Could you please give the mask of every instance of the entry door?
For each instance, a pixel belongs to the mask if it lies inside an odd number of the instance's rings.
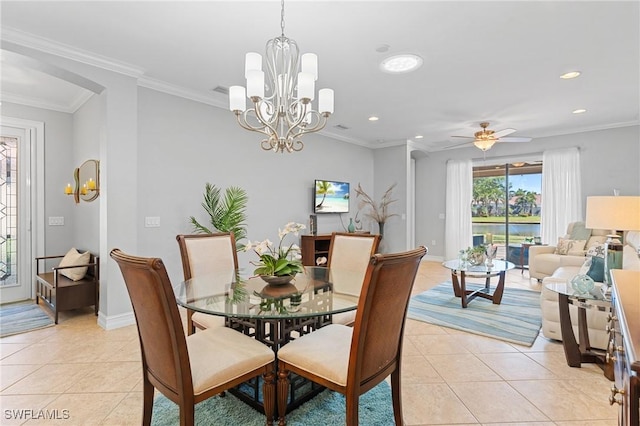
[[[32,298],[31,267],[31,198],[30,194],[31,154],[31,146],[30,133],[27,129],[2,125],[0,129],[0,302],[5,303],[18,301]]]

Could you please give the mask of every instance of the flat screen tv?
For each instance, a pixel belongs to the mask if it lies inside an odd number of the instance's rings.
[[[349,206],[350,186],[348,182],[344,182],[323,180],[315,180],[314,191],[314,200],[313,209],[315,214],[334,213],[349,213]]]

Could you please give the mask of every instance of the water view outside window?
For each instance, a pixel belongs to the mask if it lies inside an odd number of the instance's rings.
[[[498,245],[498,258],[507,259],[519,265],[520,248],[522,243],[533,243],[535,238],[540,236],[540,209],[542,178],[542,162],[533,163],[516,163],[500,165],[474,167],[473,176],[472,225],[474,245],[491,243]]]

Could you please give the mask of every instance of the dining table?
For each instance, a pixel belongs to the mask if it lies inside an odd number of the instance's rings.
[[[236,272],[235,276],[203,275],[176,284],[173,288],[178,305],[191,310],[224,318],[226,326],[253,337],[273,349],[277,359],[278,349],[294,339],[331,323],[334,314],[351,311],[357,308],[363,273],[356,271],[305,265],[303,273],[299,273],[288,283],[277,285],[269,284],[258,276],[242,277],[240,272]],[[298,376],[292,377],[290,401],[287,408],[287,413],[315,396],[325,388]],[[239,386],[229,392],[262,412],[261,377]]]

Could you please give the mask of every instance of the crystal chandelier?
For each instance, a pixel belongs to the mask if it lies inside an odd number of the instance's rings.
[[[267,137],[260,142],[262,149],[277,152],[291,152],[303,150],[304,145],[300,138],[305,134],[319,131],[325,127],[328,118],[333,111],[334,90],[325,88],[318,91],[318,109],[313,111],[312,104],[315,93],[315,84],[318,74],[318,63],[316,54],[306,53],[300,58],[297,42],[284,36],[284,0],[281,1],[281,36],[269,40],[266,45],[266,57],[267,79],[262,69],[262,58],[260,54],[253,52],[246,53],[245,67],[246,89],[242,86],[231,86],[229,90],[230,108],[236,115],[239,125],[246,130],[263,133]],[[246,98],[250,99],[253,105],[247,110]]]

